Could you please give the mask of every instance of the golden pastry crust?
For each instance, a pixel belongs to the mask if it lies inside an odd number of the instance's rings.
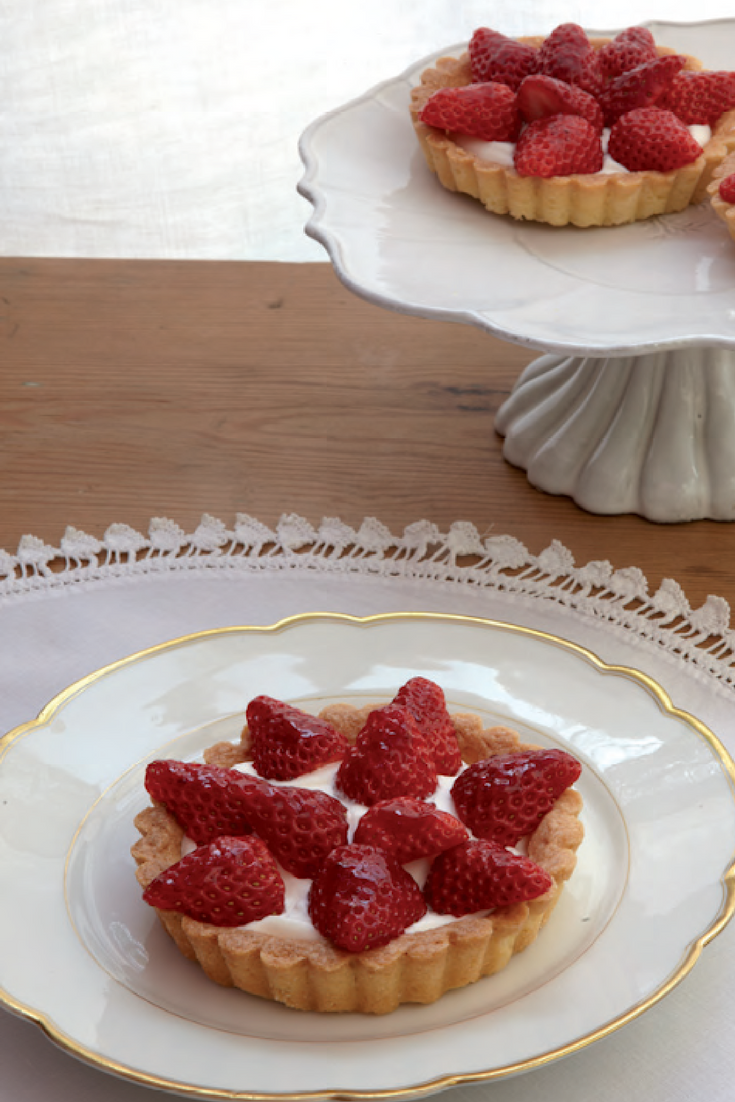
[[[470,83],[470,55],[466,52],[459,58],[441,58],[421,75],[421,84],[412,90],[410,109],[414,129],[428,165],[447,190],[465,193],[477,199],[491,212],[509,215],[518,220],[536,221],[558,226],[573,225],[581,227],[622,225],[646,219],[655,215],[680,211],[704,198],[716,167],[735,146],[735,113],[727,112],[719,121],[701,156],[695,161],[674,172],[662,173],[653,171],[607,174],[583,174],[546,178],[520,176],[513,168],[481,159],[461,147],[442,131],[421,123],[419,115],[427,100],[441,87],[462,86]],[[702,70],[701,61],[687,56],[686,70]],[[533,46],[541,45],[542,37],[519,39]],[[609,39],[590,39],[593,48],[601,48]],[[667,47],[657,47],[659,55],[675,53]]]
[[[547,893],[532,901],[500,909],[483,918],[458,918],[437,929],[402,935],[384,947],[355,954],[344,952],[323,941],[299,941],[251,931],[244,927],[228,929],[202,923],[172,911],[156,910],[160,920],[184,957],[197,962],[212,980],[299,1010],[331,1013],[356,1012],[385,1015],[404,1003],[431,1004],[449,990],[465,986],[504,968],[512,957],[532,943],[550,915],[576,865],[576,852],[583,838],[581,795],[572,787],[564,793],[528,840],[527,854],[550,873],[554,883]],[[134,819],[141,836],[132,848],[138,881],[143,889],[166,868],[180,859],[183,831],[163,806],[150,806]],[[464,761],[469,763],[494,755],[535,748],[521,742],[516,732],[504,727],[485,728],[477,715],[452,716]],[[320,713],[353,740],[368,711],[343,704],[327,707]],[[249,735],[245,727],[241,744],[219,743],[204,755],[209,763],[230,766],[249,757]]]
[[[722,180],[735,172],[735,152],[725,157],[714,171],[712,180],[707,190],[712,208],[725,225],[732,239],[735,240],[735,204],[729,203],[722,199],[719,194],[719,187]],[[732,119],[733,128],[735,126],[735,110],[729,113]]]

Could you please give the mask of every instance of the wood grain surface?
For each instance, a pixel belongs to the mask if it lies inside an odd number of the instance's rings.
[[[556,539],[568,547],[579,565],[599,559],[642,569],[653,590],[664,577],[679,581],[695,607],[713,593],[735,603],[734,527],[711,522],[657,526],[635,516],[608,517],[586,514],[571,501],[539,492],[502,459],[502,441],[494,432],[494,414],[532,353],[468,327],[397,314],[365,302],[341,285],[328,264],[0,259],[0,547],[12,552],[26,532],[57,545],[68,524],[99,537],[112,522],[123,522],[145,531],[151,516],[167,516],[190,532],[205,511],[229,523],[242,511],[272,526],[283,513],[297,512],[315,524],[328,515],[357,526],[365,516],[376,516],[396,533],[416,520],[429,519],[445,531],[454,520],[472,521],[483,535],[509,533],[537,554]]]

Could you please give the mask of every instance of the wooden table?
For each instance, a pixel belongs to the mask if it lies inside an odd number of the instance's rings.
[[[496,410],[533,354],[468,327],[396,314],[363,301],[341,285],[328,264],[0,259],[0,327],[2,378],[0,405],[0,547],[12,552],[26,532],[57,546],[68,524],[99,537],[112,522],[124,522],[145,531],[152,516],[167,516],[190,532],[205,511],[229,523],[242,511],[272,526],[282,513],[297,512],[316,525],[323,516],[338,516],[350,525],[375,515],[396,533],[419,519],[431,520],[444,531],[455,520],[472,521],[483,535],[509,533],[537,554],[556,538],[568,547],[579,565],[598,558],[643,570],[653,590],[665,576],[679,581],[695,607],[714,593],[735,604],[734,528],[714,521],[660,527],[635,516],[590,516],[568,500],[542,494],[504,461],[493,423]]]

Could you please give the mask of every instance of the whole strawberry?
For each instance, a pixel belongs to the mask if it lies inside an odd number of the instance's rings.
[[[234,838],[225,836],[195,850],[156,877],[144,891],[143,898],[146,903],[162,910],[175,911],[199,921],[222,927],[240,926],[283,911],[285,895],[284,883],[274,860],[264,843],[258,838]]]
[[[691,135],[687,127],[671,112],[656,108],[645,108],[625,113],[611,128],[607,150],[612,158],[631,172],[644,171],[656,171],[664,173],[674,171],[696,160],[702,153],[702,148]]]
[[[345,807],[339,800],[322,791],[291,786],[267,785],[267,792],[260,791],[251,798],[246,811],[255,833],[266,842],[270,851],[284,869],[297,878],[310,879],[316,874],[328,854],[336,847],[345,843],[348,835],[348,821]]]
[[[583,28],[576,23],[565,23],[557,26],[544,40],[539,49],[537,71],[570,84],[575,84],[586,71],[594,50]]]
[[[431,804],[413,797],[398,797],[373,804],[360,820],[354,835],[354,842],[374,846],[391,854],[399,864],[404,865],[421,858],[432,857],[445,850],[457,845],[468,837],[468,831],[457,818]]]
[[[489,28],[482,27],[475,30],[468,47],[470,59],[472,82],[477,83],[492,81],[502,83],[515,90],[528,73],[536,71],[538,51],[535,47],[517,41]]]
[[[266,779],[289,780],[313,771],[323,765],[340,760],[349,745],[342,735],[330,724],[318,717],[310,715],[289,704],[261,695],[250,701],[246,711],[247,724],[252,741],[253,759],[257,773]]]
[[[669,88],[657,102],[657,106],[672,111],[680,120],[688,125],[706,125],[713,127],[724,112],[735,109],[735,72],[723,71],[681,71],[676,75]]]
[[[436,787],[438,779],[430,749],[411,713],[404,707],[391,703],[371,712],[354,745],[342,761],[335,779],[336,789],[355,802],[370,806],[382,800],[405,795],[421,798],[431,795]]]
[[[604,164],[600,132],[586,119],[576,115],[560,114],[535,120],[524,129],[516,146],[514,158],[514,166],[519,175],[545,178],[578,174],[589,174],[599,172]]]
[[[447,709],[443,690],[431,680],[420,677],[413,677],[402,686],[394,698],[393,703],[403,706],[412,714],[429,746],[437,773],[445,775],[455,775],[461,767],[462,760],[456,733]]]
[[[145,787],[152,799],[166,807],[189,837],[198,844],[207,843],[222,835],[246,835],[252,833],[252,828],[246,809],[248,794],[259,788],[267,789],[266,783],[223,767],[159,759],[146,766]]]
[[[552,888],[553,880],[548,873],[525,856],[516,854],[493,842],[479,839],[471,839],[451,850],[445,851],[432,862],[424,889],[424,894],[431,908],[439,914],[449,914],[457,917],[499,907],[505,907],[539,897]]]
[[[598,100],[603,111],[605,125],[609,127],[622,115],[632,110],[656,105],[668,90],[677,74],[683,69],[686,59],[679,55],[665,55],[644,63],[610,80],[600,94]]]
[[[581,765],[573,756],[559,749],[541,749],[486,758],[468,767],[453,784],[452,795],[458,816],[471,832],[479,838],[491,840],[503,846],[514,846],[520,839],[534,830],[562,793],[578,779],[581,773]]]
[[[725,202],[729,204],[735,203],[735,174],[730,174],[722,179],[719,185],[718,191],[721,199]]]
[[[463,134],[487,141],[515,141],[520,130],[521,122],[514,92],[506,85],[498,82],[486,82],[459,87],[442,88],[433,94],[420,113],[420,118],[425,124],[450,132]]]
[[[353,843],[333,850],[313,880],[309,894],[309,914],[317,931],[339,948],[349,952],[360,952],[382,946],[397,937],[426,913],[426,904],[418,885],[406,870],[389,854],[375,847]]]
[[[541,74],[527,76],[520,86],[517,93],[517,103],[522,118],[527,122],[559,114],[567,114],[578,115],[586,119],[596,130],[601,131],[603,127],[603,118],[602,111],[596,99],[579,87],[571,85],[550,76]]]
[[[624,72],[656,59],[658,54],[654,38],[648,27],[634,26],[625,29],[598,50],[598,55],[601,67],[607,78],[615,78]]]

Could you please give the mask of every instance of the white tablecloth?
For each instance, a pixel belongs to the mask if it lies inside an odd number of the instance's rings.
[[[57,692],[96,668],[159,642],[199,630],[241,624],[267,624],[298,612],[337,611],[356,615],[413,610],[460,613],[505,620],[555,633],[592,649],[605,661],[633,666],[653,676],[680,706],[705,722],[735,752],[735,694],[732,683],[729,607],[715,597],[693,610],[674,581],[651,593],[636,567],[615,572],[605,563],[575,564],[567,551],[555,541],[536,558],[510,536],[481,537],[472,526],[459,523],[444,534],[426,522],[397,535],[370,519],[356,532],[331,519],[314,528],[299,517],[285,517],[272,533],[250,517],[239,517],[230,524],[206,516],[195,533],[184,533],[175,523],[154,521],[146,534],[119,525],[94,536],[68,530],[56,549],[30,537],[0,555],[0,725],[4,732],[33,717]],[[448,1094],[506,1102],[586,1102],[591,1094],[600,1102],[689,1102],[693,1098],[731,1102],[735,1063],[731,1037],[735,1016],[735,928],[729,927],[710,945],[683,984],[639,1019],[572,1057],[524,1076],[486,1085],[453,1088]],[[151,1090],[79,1063],[53,1045],[35,1025],[0,1010],[0,1098],[5,1102],[85,1102],[103,1097],[109,1102],[145,1102]]]

